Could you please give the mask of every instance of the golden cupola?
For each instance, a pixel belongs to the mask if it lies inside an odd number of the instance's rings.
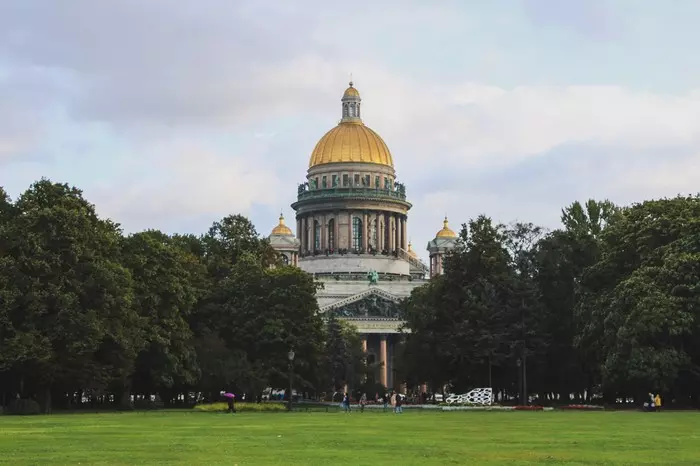
[[[278,225],[273,228],[271,235],[280,236],[295,236],[291,230],[285,223],[284,217],[281,212]]]
[[[316,145],[310,157],[309,168],[324,164],[339,163],[371,163],[393,167],[393,160],[387,145],[379,135],[364,124],[361,118],[361,97],[351,80],[341,99],[342,109],[342,118],[338,125],[325,134]]]
[[[417,253],[412,249],[412,244],[409,240],[408,247],[408,248],[407,252],[409,256],[415,259],[418,259]]]
[[[443,223],[443,228],[437,232],[436,237],[437,238],[455,238],[458,236],[457,235],[454,231],[450,229],[448,225],[448,221],[447,217],[445,217]]]

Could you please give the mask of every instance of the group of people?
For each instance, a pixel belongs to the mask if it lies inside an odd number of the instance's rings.
[[[392,392],[389,394],[383,394],[380,399],[378,392],[375,396],[375,402],[377,403],[382,402],[384,406],[384,411],[388,408],[389,402],[395,414],[403,413],[403,394]],[[344,412],[348,414],[351,410],[349,393],[345,392],[341,404]],[[364,409],[368,402],[366,393],[363,393],[360,398],[359,402],[360,412],[364,412]]]
[[[649,411],[661,411],[662,401],[659,393],[655,395],[653,393],[649,393],[649,401],[644,403],[645,409]]]

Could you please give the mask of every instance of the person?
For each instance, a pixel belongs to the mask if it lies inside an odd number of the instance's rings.
[[[395,412],[398,414],[402,413],[402,396],[401,394],[397,394],[396,396],[395,407]]]
[[[660,395],[661,394],[656,394],[656,395],[654,399],[654,404],[656,412],[661,410],[662,402]]]
[[[345,413],[349,413],[350,411],[350,401],[349,396],[347,392],[345,392],[343,397],[342,402],[343,409]]]
[[[388,405],[388,396],[386,392],[382,395],[382,399],[384,410],[384,412],[386,412]]]
[[[230,396],[232,397],[227,397],[228,403],[228,412],[231,413],[236,413],[234,400],[235,398],[235,396]]]
[[[360,409],[361,413],[364,412],[365,405],[367,404],[367,398],[366,393],[363,393],[360,399],[359,403],[360,405]]]
[[[396,393],[392,393],[390,400],[391,405],[394,412],[395,414],[396,412]]]

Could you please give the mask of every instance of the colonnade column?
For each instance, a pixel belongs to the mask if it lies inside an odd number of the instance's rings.
[[[400,246],[400,222],[399,217],[398,215],[394,215],[395,235],[395,240],[394,249],[398,249]]]
[[[325,214],[321,216],[321,222],[320,226],[321,228],[321,232],[320,247],[321,251],[327,249],[327,229],[326,216]]]
[[[362,230],[363,234],[362,243],[362,248],[366,251],[368,250],[369,242],[369,237],[368,239],[369,234],[368,221],[368,216],[367,212],[363,212],[363,223]]]
[[[300,244],[300,249],[303,250],[303,238],[302,223],[302,219],[298,218],[297,217],[296,224],[297,222],[296,234]]]
[[[340,248],[339,243],[339,217],[336,212],[334,216],[334,242],[333,246],[336,251]]]
[[[315,246],[314,243],[315,217],[311,216],[307,218],[307,251],[313,251]]]
[[[387,334],[380,334],[380,362],[383,363],[380,372],[380,383],[386,387],[388,380],[388,370],[387,341]]]
[[[377,213],[376,211],[374,220],[375,224],[375,245],[377,250],[381,251],[383,248],[381,244],[380,218],[378,211]]]
[[[408,247],[407,232],[407,217],[403,215],[402,220],[402,248],[407,251]]]
[[[348,213],[348,237],[347,248],[348,250],[352,248],[352,229],[353,217],[352,213]]]

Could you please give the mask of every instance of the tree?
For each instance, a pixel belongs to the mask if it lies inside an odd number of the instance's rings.
[[[445,258],[445,274],[424,288],[414,290],[407,303],[407,327],[412,332],[407,340],[404,354],[415,361],[406,364],[412,368],[425,364],[436,369],[435,373],[423,372],[424,376],[448,381],[457,389],[466,389],[493,383],[507,384],[506,380],[512,380],[504,365],[507,359],[513,360],[511,345],[506,336],[512,333],[512,324],[509,320],[510,309],[514,306],[515,285],[513,263],[507,249],[506,238],[503,225],[494,225],[490,219],[482,215],[463,226],[457,248]],[[498,380],[494,382],[492,371],[494,366],[501,367]]]
[[[617,393],[641,396],[650,390],[662,390],[697,402],[697,386],[700,360],[698,350],[699,297],[698,293],[700,245],[697,239],[700,232],[700,199],[696,196],[643,202],[624,209],[616,219],[610,223],[602,235],[600,260],[586,270],[582,278],[582,291],[577,310],[582,326],[579,344],[589,350],[599,365],[603,384],[608,398],[613,399]]]
[[[245,254],[253,254],[264,266],[279,265],[277,254],[266,239],[260,238],[251,222],[245,217],[241,215],[230,215],[214,223],[202,240],[205,255],[208,265],[210,274],[215,281],[222,280],[228,276],[233,265]],[[181,238],[182,243],[186,241],[193,247],[192,239]]]
[[[267,386],[286,387],[288,375],[288,351],[293,349],[295,353],[295,385],[299,388],[313,389],[321,378],[319,369],[323,348],[323,323],[318,315],[315,296],[317,285],[311,276],[294,267],[265,268],[254,254],[247,253],[240,256],[237,263],[231,267],[229,276],[221,281],[204,303],[199,312],[200,322],[199,334],[216,333],[226,345],[229,351],[233,351],[246,361],[240,368],[247,368],[248,372],[239,374],[235,388],[250,393],[259,393]]]
[[[99,391],[105,390],[110,382],[127,371],[139,346],[138,318],[132,307],[132,283],[130,273],[119,264],[119,230],[117,224],[98,218],[93,206],[84,199],[79,189],[44,180],[35,183],[17,200],[15,207],[19,213],[2,227],[3,256],[0,265],[0,283],[3,288],[0,314],[3,322],[3,332],[0,341],[0,367],[14,371],[19,377],[23,392],[42,390],[45,411],[50,411],[52,389],[59,393],[88,388]]]
[[[332,310],[327,312],[325,349],[326,365],[326,378],[328,387],[332,393],[341,390],[346,384],[352,387],[358,387],[367,375],[365,360],[365,354],[362,348],[361,339],[355,327],[336,318],[335,314]]]
[[[176,385],[192,385],[198,380],[199,373],[188,319],[203,291],[198,286],[207,270],[191,253],[179,247],[178,243],[159,231],[151,230],[124,238],[122,242],[123,263],[131,272],[134,282],[134,306],[143,322],[145,346],[139,353],[136,362],[135,389],[143,393],[160,392],[163,399],[168,399],[168,392]]]
[[[578,236],[590,236],[597,239],[609,221],[619,213],[619,208],[609,200],[599,201],[590,199],[583,205],[576,201],[562,211],[561,219],[566,231]]]

